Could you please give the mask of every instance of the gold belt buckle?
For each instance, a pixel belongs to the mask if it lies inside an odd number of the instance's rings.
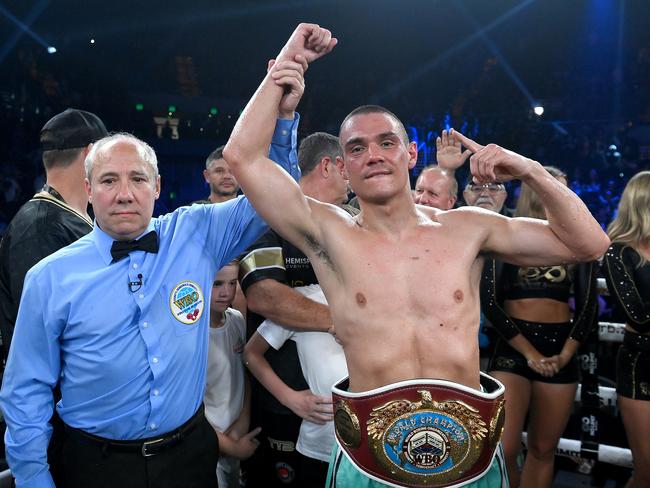
[[[476,463],[486,445],[485,439],[489,428],[477,409],[461,401],[451,400],[440,402],[432,400],[431,393],[426,390],[418,390],[421,400],[414,402],[407,400],[394,400],[373,409],[367,422],[368,441],[370,450],[377,463],[398,481],[409,484],[446,484],[460,478]]]

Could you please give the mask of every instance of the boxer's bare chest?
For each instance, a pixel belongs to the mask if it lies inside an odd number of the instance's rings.
[[[334,291],[338,301],[346,304],[346,312],[354,311],[358,314],[374,316],[396,314],[404,318],[410,317],[420,321],[433,320],[448,310],[452,312],[465,304],[472,292],[472,270],[477,254],[477,244],[470,242],[459,242],[457,233],[448,232],[439,225],[432,224],[414,228],[400,236],[384,235],[351,229],[343,239],[338,240],[335,245],[330,246],[333,268],[338,275],[337,284]]]

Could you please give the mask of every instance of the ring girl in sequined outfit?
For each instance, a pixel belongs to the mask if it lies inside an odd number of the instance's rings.
[[[616,217],[607,230],[613,244],[605,255],[603,266],[610,294],[626,314],[626,323],[623,343],[617,354],[617,383],[618,403],[632,453],[634,465],[634,473],[626,488],[637,488],[650,486],[650,396],[650,171],[643,171],[631,178],[623,192]]]
[[[559,439],[567,424],[580,376],[579,367],[575,353],[581,343],[593,329],[597,307],[597,297],[593,262],[571,266],[563,265],[523,268],[491,261],[485,267],[487,290],[482,299],[483,311],[500,335],[488,367],[489,372],[506,385],[506,416],[503,444],[511,486],[551,486],[555,451]],[[523,184],[515,216],[545,219],[546,215],[541,202],[527,185]],[[520,474],[517,459],[521,446],[521,437],[527,413],[528,452]],[[545,167],[552,176],[566,184],[566,175],[555,167]],[[575,311],[572,318],[569,304],[570,294],[575,297]]]

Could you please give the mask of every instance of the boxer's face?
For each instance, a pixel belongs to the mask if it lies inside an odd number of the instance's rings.
[[[86,189],[99,227],[116,240],[131,240],[137,238],[146,230],[153,213],[154,203],[160,193],[160,178],[154,174],[153,168],[143,160],[135,144],[129,141],[119,140],[102,149],[96,158],[92,172],[90,181],[86,180]]]
[[[410,191],[409,186],[408,170],[414,166],[417,159],[417,151],[414,143],[405,143],[403,131],[393,117],[384,113],[369,113],[356,115],[348,119],[341,130],[340,139],[343,148],[345,165],[353,189],[360,199],[381,202],[401,191]]]

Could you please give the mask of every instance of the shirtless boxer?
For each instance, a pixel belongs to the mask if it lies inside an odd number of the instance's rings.
[[[242,114],[223,153],[247,197],[269,224],[308,255],[329,303],[335,331],[345,351],[350,380],[334,386],[337,441],[346,456],[337,455],[333,467],[336,486],[368,486],[378,481],[394,486],[451,486],[473,482],[473,486],[502,486],[495,453],[503,422],[502,385],[479,373],[478,325],[479,321],[479,282],[485,256],[492,256],[524,267],[594,260],[604,253],[610,241],[579,198],[547,173],[539,163],[494,145],[482,146],[454,131],[453,136],[472,152],[471,169],[476,184],[520,178],[532,187],[543,201],[549,220],[511,219],[470,206],[446,212],[413,204],[407,171],[416,164],[417,148],[410,142],[399,119],[381,107],[360,107],[343,120],[339,135],[350,183],[358,197],[362,212],[355,218],[337,207],[305,197],[292,179],[269,160],[266,154],[281,97],[303,84],[303,67],[332,50],[337,42],[325,28],[301,23],[293,33]]]

